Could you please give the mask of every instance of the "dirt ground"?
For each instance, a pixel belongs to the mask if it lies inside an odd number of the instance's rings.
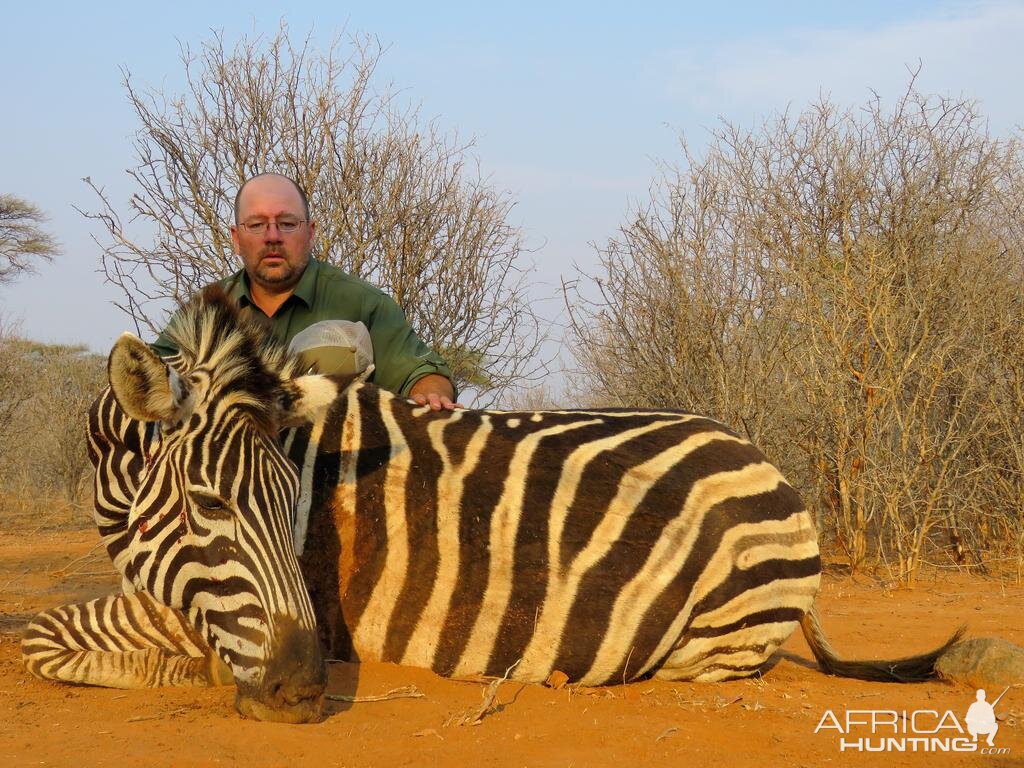
[[[975,692],[940,682],[912,685],[875,684],[831,678],[819,673],[799,632],[786,644],[775,666],[760,679],[720,684],[641,683],[600,689],[553,688],[505,682],[498,686],[495,705],[476,726],[459,722],[480,708],[487,683],[448,681],[425,671],[382,664],[331,664],[329,693],[365,697],[413,686],[423,697],[362,703],[330,702],[323,723],[295,726],[244,721],[233,711],[233,688],[128,691],[56,685],[31,678],[21,666],[18,646],[20,629],[37,610],[104,594],[115,587],[113,573],[91,531],[64,531],[18,537],[0,533],[0,766],[388,766],[411,765],[539,766],[757,766],[1024,766],[1024,688],[1011,689],[995,709],[1001,725],[994,744],[1003,755],[911,751],[916,743],[901,740],[906,752],[867,753],[840,749],[842,737],[855,742],[872,735],[867,725],[852,725],[845,737],[834,728],[853,710],[934,711],[920,716],[921,730],[934,729],[948,709],[962,722]],[[963,622],[975,636],[998,636],[1024,645],[1024,586],[1012,581],[941,573],[912,590],[891,590],[873,579],[826,578],[820,599],[824,625],[836,649],[847,658],[896,656],[922,651],[938,644]],[[962,735],[951,727],[934,734],[948,738]],[[880,727],[876,735],[892,735],[892,725]],[[855,722],[871,716],[853,713]]]

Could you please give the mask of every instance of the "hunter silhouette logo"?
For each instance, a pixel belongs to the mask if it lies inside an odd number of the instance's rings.
[[[839,751],[880,752],[974,752],[986,755],[1003,755],[1009,753],[1009,748],[995,747],[994,740],[999,729],[995,709],[1010,688],[1006,688],[994,702],[988,703],[985,689],[977,689],[974,703],[970,705],[962,721],[952,711],[920,710],[846,710],[838,712],[826,710],[813,733],[836,731]],[[981,736],[987,737],[983,743],[978,742]]]
[[[987,735],[986,743],[990,747],[994,746],[994,738],[999,728],[994,710],[996,706],[1009,689],[1008,686],[993,703],[989,704],[986,700],[986,692],[983,688],[977,690],[975,703],[970,706],[966,714],[965,719],[968,732],[977,743],[979,735]]]

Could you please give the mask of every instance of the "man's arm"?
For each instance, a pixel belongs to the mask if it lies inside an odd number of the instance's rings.
[[[443,358],[430,348],[415,334],[398,304],[384,293],[376,291],[371,300],[372,308],[362,320],[369,330],[373,347],[375,370],[373,380],[378,386],[412,399],[423,406],[429,404],[436,410],[455,407],[456,393],[453,385],[451,372]],[[450,405],[441,405],[442,396]]]
[[[428,374],[415,381],[409,392],[409,397],[419,405],[428,405],[433,411],[450,410],[465,407],[455,401],[454,387],[448,378],[439,374]]]

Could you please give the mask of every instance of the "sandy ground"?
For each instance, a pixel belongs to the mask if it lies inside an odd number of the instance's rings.
[[[126,691],[57,685],[30,678],[20,663],[17,635],[37,609],[105,594],[116,582],[92,532],[76,531],[18,537],[0,533],[0,766],[320,766],[476,765],[485,766],[758,766],[1024,766],[1024,688],[1010,689],[997,708],[1001,726],[994,745],[1005,754],[912,752],[913,742],[903,742],[907,752],[866,753],[840,749],[842,736],[832,727],[814,731],[830,710],[842,724],[850,710],[935,711],[936,715],[919,715],[922,729],[933,728],[948,709],[962,722],[975,692],[940,682],[912,685],[873,684],[827,677],[818,671],[801,636],[794,636],[762,679],[720,684],[641,683],[600,689],[550,688],[505,682],[498,687],[495,707],[476,725],[459,724],[465,715],[479,709],[487,684],[445,680],[426,671],[381,664],[331,664],[329,693],[370,696],[413,685],[424,696],[369,703],[330,702],[325,720],[316,725],[292,726],[245,721],[233,711],[233,688]],[[846,657],[885,657],[922,651],[940,643],[958,624],[967,623],[972,635],[999,636],[1024,645],[1024,585],[944,573],[913,590],[889,590],[872,579],[826,578],[820,600],[824,624],[835,647]],[[845,738],[855,741],[871,735],[869,727],[854,725]],[[960,737],[951,727],[936,736]]]

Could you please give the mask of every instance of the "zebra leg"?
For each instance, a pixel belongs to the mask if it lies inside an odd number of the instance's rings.
[[[165,685],[184,686],[211,686],[231,684],[233,680],[231,672],[190,625],[182,613],[158,604],[147,593],[109,595],[85,603],[68,605],[42,612],[28,625],[21,645],[23,661],[30,672],[40,678],[65,682],[119,688],[145,688]]]
[[[723,643],[708,642],[708,638],[688,638],[677,647],[653,674],[654,679],[670,681],[715,682],[749,677],[761,673],[774,653],[793,630],[787,626],[779,632],[760,637],[747,639],[737,646],[730,646],[727,641]]]
[[[819,573],[795,579],[781,579],[741,591],[732,599],[717,607],[690,618],[687,627],[653,675],[657,679],[677,681],[716,682],[753,676],[764,670],[777,650],[796,630],[803,615],[811,606],[818,587]]]

